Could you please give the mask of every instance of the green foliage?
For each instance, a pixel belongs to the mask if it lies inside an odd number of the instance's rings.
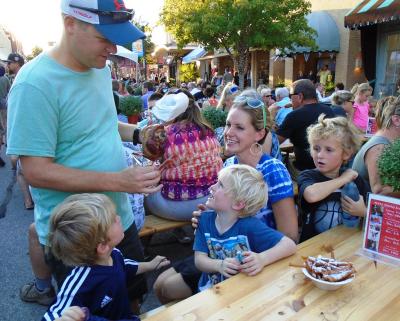
[[[120,97],[119,105],[119,109],[121,113],[127,116],[131,116],[136,114],[140,114],[143,110],[143,103],[141,97],[142,96],[133,96],[129,95],[129,96]]]
[[[394,191],[400,191],[400,139],[397,139],[393,144],[385,148],[378,161],[378,168],[381,180],[384,185],[388,185],[393,187]]]
[[[306,0],[204,0],[200,1],[184,0],[166,0],[161,15],[161,22],[166,26],[166,30],[173,35],[181,47],[189,43],[198,43],[209,49],[217,49],[224,48],[234,61],[235,67],[238,70],[242,88],[243,76],[247,69],[250,48],[256,48],[268,50],[275,48],[286,48],[291,49],[295,46],[304,46],[311,47],[315,45],[313,38],[315,31],[308,26],[305,16],[310,12],[311,4]]]
[[[201,113],[202,113],[204,119],[210,124],[213,129],[215,129],[219,127],[224,127],[225,125],[228,112],[221,110],[223,109],[218,109],[214,107],[207,107],[202,109]]]
[[[29,61],[36,57],[37,56],[44,51],[43,50],[43,49],[37,46],[33,47],[32,50],[31,54],[30,54],[26,57],[27,59],[27,61]]]
[[[142,96],[143,92],[142,93],[142,88],[143,87],[139,86],[133,89],[133,95],[136,96]]]
[[[179,73],[180,77],[180,81],[186,82],[195,81],[196,81],[196,79],[200,77],[200,75],[198,71],[195,63],[192,63],[188,64],[184,64],[180,65]]]

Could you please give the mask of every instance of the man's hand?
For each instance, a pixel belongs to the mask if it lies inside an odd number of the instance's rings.
[[[205,211],[207,209],[206,205],[202,204],[198,204],[200,205],[197,205],[198,210],[194,211],[193,210],[192,216],[193,216],[191,220],[192,224],[192,227],[195,229],[197,229],[198,225],[198,221],[201,215],[202,211]]]
[[[120,172],[121,180],[121,191],[132,193],[138,193],[151,194],[159,191],[163,186],[158,184],[162,175],[156,165],[152,165],[143,167],[137,166],[130,167]]]

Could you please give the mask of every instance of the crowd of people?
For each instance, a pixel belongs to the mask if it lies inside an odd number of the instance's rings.
[[[20,289],[21,300],[50,306],[42,320],[76,321],[89,320],[137,320],[143,295],[148,291],[144,272],[163,268],[154,285],[154,290],[161,303],[186,298],[238,273],[256,276],[265,266],[296,252],[296,244],[343,223],[345,213],[357,218],[365,216],[368,192],[400,197],[392,187],[381,184],[376,163],[385,146],[400,138],[400,97],[385,97],[374,103],[372,87],[367,83],[356,85],[349,91],[339,82],[331,95],[323,93],[323,86],[329,74],[326,67],[318,74],[320,84],[306,78],[295,81],[290,88],[262,86],[241,90],[228,68],[218,85],[203,81],[171,86],[166,81],[137,83],[113,80],[106,62],[107,56],[116,52],[116,46],[142,38],[144,34],[130,23],[132,12],[124,8],[119,15],[102,15],[103,10],[113,12],[114,0],[102,1],[104,8],[77,7],[72,0],[62,0],[63,34],[58,45],[26,64],[21,56],[12,53],[6,62],[9,74],[18,74],[12,85],[0,66],[1,122],[0,143],[7,143],[7,154],[12,158],[24,196],[26,208],[34,208],[34,222],[29,228],[29,253],[35,279]],[[160,255],[145,263],[138,231],[143,225],[145,209],[149,213],[173,220],[189,220],[197,230],[194,238],[193,255],[180,262],[170,262]],[[127,124],[118,112],[118,99],[132,94],[140,95],[145,109],[138,125]],[[221,139],[203,117],[202,110],[209,107],[225,111],[227,115]],[[378,132],[361,147],[361,141],[370,116],[376,117]],[[287,139],[293,144],[294,156],[283,163],[279,145]],[[358,202],[340,194],[340,190],[353,181],[360,196]],[[83,18],[82,10],[93,14],[97,19]],[[142,203],[132,206],[133,195],[138,195]],[[52,282],[53,277],[59,287],[57,296]],[[126,144],[136,153],[135,163]],[[139,211],[144,215],[142,220],[136,219]],[[298,196],[294,191],[294,184],[298,184]]]

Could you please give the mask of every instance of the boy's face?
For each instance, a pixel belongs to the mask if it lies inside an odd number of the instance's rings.
[[[210,194],[206,204],[207,207],[212,209],[216,211],[217,212],[230,212],[232,211],[233,203],[232,197],[227,193],[225,191],[225,181],[227,181],[220,177],[219,178],[216,184],[212,185],[210,188]]]
[[[331,137],[327,139],[322,139],[312,142],[311,147],[312,150],[311,153],[314,163],[316,167],[323,175],[327,177],[334,178],[338,177],[339,170],[344,161],[349,159],[350,155],[342,148],[342,144],[336,137]]]
[[[122,240],[124,237],[124,232],[121,223],[120,217],[119,215],[115,215],[114,220],[107,233],[108,239],[109,239],[108,244],[109,244],[111,248],[113,248],[119,244]]]

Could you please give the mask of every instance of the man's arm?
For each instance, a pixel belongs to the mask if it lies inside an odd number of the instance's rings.
[[[30,185],[41,188],[53,189],[68,192],[101,192],[106,191],[136,193],[153,193],[161,189],[162,186],[157,186],[160,179],[160,173],[156,166],[138,167],[131,167],[119,172],[103,172],[87,171],[70,168],[54,163],[54,158],[22,156],[20,158],[25,177]]]
[[[119,121],[118,124],[118,130],[121,137],[121,140],[125,142],[132,142],[133,134],[135,128],[137,128],[137,126],[135,125],[124,123]]]

